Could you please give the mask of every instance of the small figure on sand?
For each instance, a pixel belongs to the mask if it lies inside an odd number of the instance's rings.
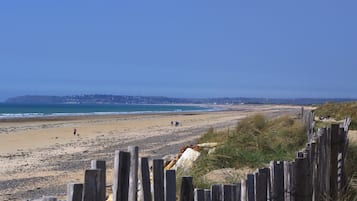
[[[181,125],[181,123],[177,121],[171,121],[171,126],[177,126]]]
[[[73,135],[76,135],[77,131],[76,127],[75,129],[74,127]]]

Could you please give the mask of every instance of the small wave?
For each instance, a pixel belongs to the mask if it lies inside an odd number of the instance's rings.
[[[215,108],[203,108],[200,110],[187,110],[177,109],[169,111],[136,111],[116,112],[95,112],[75,113],[0,113],[0,119],[4,119],[31,118],[52,117],[57,117],[76,116],[99,115],[110,115],[131,114],[142,114],[161,113],[165,113],[178,112],[176,113],[185,112],[191,112],[212,111],[217,111],[221,109]]]
[[[4,119],[21,118],[26,118],[37,117],[41,117],[45,115],[44,113],[14,113],[16,114],[10,113],[3,113],[1,114],[0,115],[0,119]]]

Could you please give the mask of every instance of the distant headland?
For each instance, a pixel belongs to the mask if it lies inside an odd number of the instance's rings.
[[[25,104],[287,104],[306,105],[310,105],[319,104],[327,102],[342,102],[357,101],[357,99],[339,98],[269,98],[258,98],[236,97],[208,98],[175,98],[160,96],[138,96],[118,95],[114,95],[94,94],[92,95],[83,95],[61,96],[26,95],[8,98],[4,103]]]

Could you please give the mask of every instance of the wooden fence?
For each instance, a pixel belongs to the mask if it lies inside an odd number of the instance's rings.
[[[307,126],[309,141],[305,148],[296,153],[296,158],[292,161],[273,161],[266,167],[258,169],[240,182],[231,184],[220,184],[212,185],[210,189],[194,189],[191,177],[181,177],[180,192],[176,192],[176,170],[164,170],[164,161],[160,159],[154,159],[152,165],[153,180],[150,179],[149,158],[138,158],[138,147],[129,146],[128,151],[115,151],[114,169],[112,189],[113,201],[176,201],[179,194],[179,201],[264,201],[268,200],[275,201],[305,201],[338,200],[343,192],[343,188],[346,184],[346,177],[344,169],[344,161],[348,144],[347,136],[350,119],[346,119],[342,124],[334,124],[330,127],[313,131],[313,113],[307,112],[302,118]],[[84,183],[70,183],[67,187],[67,201],[104,201],[106,197],[106,161],[93,160],[90,169],[85,170]],[[57,197],[45,196],[43,201],[56,201]]]

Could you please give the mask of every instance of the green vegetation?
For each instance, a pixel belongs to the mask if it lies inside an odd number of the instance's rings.
[[[317,116],[321,116],[325,117],[330,116],[330,117],[335,119],[336,120],[342,120],[347,117],[351,117],[352,121],[350,127],[351,130],[356,130],[357,128],[357,102],[349,102],[347,103],[327,103],[320,106],[315,110],[315,115]]]
[[[211,128],[198,142],[216,142],[220,143],[215,152],[211,154],[203,152],[193,168],[191,173],[194,179],[196,186],[203,187],[209,186],[210,185],[204,182],[202,176],[212,170],[224,168],[240,168],[244,167],[255,168],[261,167],[273,160],[290,160],[294,158],[295,152],[304,146],[307,139],[304,128],[301,122],[290,117],[285,116],[270,120],[266,119],[263,115],[254,115],[256,116],[249,117],[239,122],[235,129],[223,132],[215,132]]]

